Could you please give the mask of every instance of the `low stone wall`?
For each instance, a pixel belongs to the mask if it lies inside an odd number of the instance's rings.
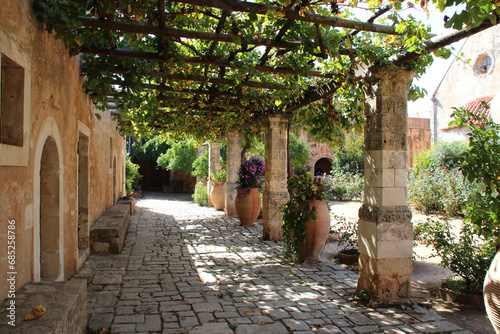
[[[90,249],[91,253],[120,253],[125,235],[127,231],[130,221],[130,206],[129,202],[124,204],[120,204],[114,205],[107,209],[98,220],[96,220],[90,231]]]
[[[18,291],[14,299],[6,299],[2,304],[0,314],[0,333],[33,334],[81,334],[85,333],[87,320],[87,281],[83,279],[74,279],[64,282],[56,282],[52,283],[46,282],[32,283],[28,284]],[[46,308],[46,312],[39,318],[31,321],[24,321],[25,317],[31,312],[31,308],[40,305],[40,304]],[[13,320],[8,316],[15,313],[15,326],[9,325],[7,322]],[[11,305],[11,301],[15,301],[15,312],[8,309]]]

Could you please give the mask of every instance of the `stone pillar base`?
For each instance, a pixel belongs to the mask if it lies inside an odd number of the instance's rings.
[[[282,225],[282,214],[279,209],[289,200],[289,192],[264,192],[263,197],[263,239],[268,240],[283,240]]]
[[[231,182],[226,182],[225,193],[225,213],[227,216],[236,215],[235,203],[235,199],[237,194],[237,183]]]
[[[388,207],[384,206],[373,206],[365,204],[359,209],[359,219],[358,224],[359,234],[358,241],[360,272],[358,283],[358,291],[365,289],[373,301],[388,302],[407,300],[411,295],[412,253],[412,234],[411,211],[407,206]]]
[[[360,268],[360,275],[358,280],[357,291],[366,290],[373,301],[384,302],[407,301],[411,296],[411,284],[412,262],[412,258],[400,258],[378,259],[371,258],[364,254],[360,254],[359,262]]]

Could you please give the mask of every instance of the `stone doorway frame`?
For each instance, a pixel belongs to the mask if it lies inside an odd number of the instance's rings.
[[[58,126],[54,118],[48,116],[44,122],[41,128],[37,142],[34,158],[33,199],[34,204],[33,221],[33,281],[37,282],[41,281],[41,238],[40,234],[41,226],[40,215],[41,183],[40,185],[41,178],[40,173],[42,166],[42,154],[47,140],[53,140],[57,149],[59,172],[59,210],[58,214],[59,218],[58,231],[59,274],[54,281],[60,281],[64,280],[64,211],[65,203],[64,180],[65,171],[63,162],[64,158],[62,150],[62,141]]]
[[[78,124],[78,139],[77,176],[78,180],[77,184],[78,190],[78,231],[77,235],[78,243],[77,257],[78,261],[78,269],[82,265],[90,253],[89,250],[89,233],[90,223],[89,214],[90,192],[90,129],[85,125],[79,121]]]

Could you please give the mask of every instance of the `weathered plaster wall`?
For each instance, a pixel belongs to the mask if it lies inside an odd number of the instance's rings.
[[[496,96],[500,89],[500,47],[500,26],[496,26],[488,29],[467,39],[461,51],[464,55],[462,59],[454,62],[442,82],[437,91],[434,106],[436,114],[433,129],[437,130],[434,139],[437,140],[448,140],[466,139],[465,133],[448,128],[451,117],[453,111],[452,107],[462,107],[468,102],[477,98],[488,96]],[[483,76],[478,76],[474,74],[474,65],[478,56],[488,51],[493,56],[493,68],[491,73]],[[497,97],[490,103],[493,120],[500,121],[500,104]]]
[[[54,40],[35,19],[30,0],[0,0],[0,52],[22,66],[25,71],[24,103],[26,110],[24,121],[24,147],[13,147],[9,145],[0,145],[0,190],[2,201],[0,210],[0,301],[7,297],[8,287],[6,281],[9,270],[7,259],[7,228],[9,220],[16,220],[16,288],[36,279],[35,250],[37,242],[36,228],[40,199],[35,194],[40,181],[39,171],[40,157],[36,153],[48,137],[53,137],[58,145],[61,172],[59,192],[62,236],[61,240],[64,264],[60,269],[64,279],[68,279],[76,272],[78,251],[77,235],[78,231],[78,163],[77,146],[79,129],[88,129],[90,136],[90,193],[89,198],[90,220],[94,221],[112,202],[112,175],[110,171],[110,137],[113,138],[113,153],[116,157],[117,180],[115,194],[119,195],[123,188],[124,147],[124,141],[114,129],[115,125],[108,113],[102,113],[102,122],[95,118],[92,104],[82,90],[78,58],[69,58],[69,53],[62,42]]]

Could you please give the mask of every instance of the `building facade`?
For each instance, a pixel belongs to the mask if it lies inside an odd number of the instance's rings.
[[[467,130],[449,126],[454,107],[463,107],[475,112],[488,112],[481,107],[482,100],[490,106],[489,114],[496,123],[500,122],[500,97],[498,93],[500,89],[500,67],[496,62],[500,57],[500,26],[495,26],[468,38],[458,52],[460,57],[452,63],[432,97],[433,107],[431,121],[431,126],[433,141],[442,140],[450,141],[467,139]]]
[[[56,40],[44,30],[35,17],[30,0],[0,0],[0,46],[1,78],[0,141],[0,189],[2,201],[0,208],[0,282],[0,301],[8,296],[8,273],[15,273],[16,290],[32,281],[60,281],[70,279],[88,256],[89,242],[89,228],[96,219],[125,192],[125,140],[116,129],[116,124],[109,112],[99,112],[83,90],[79,58],[70,56],[62,41]],[[101,113],[102,121],[96,118],[94,113]]]

